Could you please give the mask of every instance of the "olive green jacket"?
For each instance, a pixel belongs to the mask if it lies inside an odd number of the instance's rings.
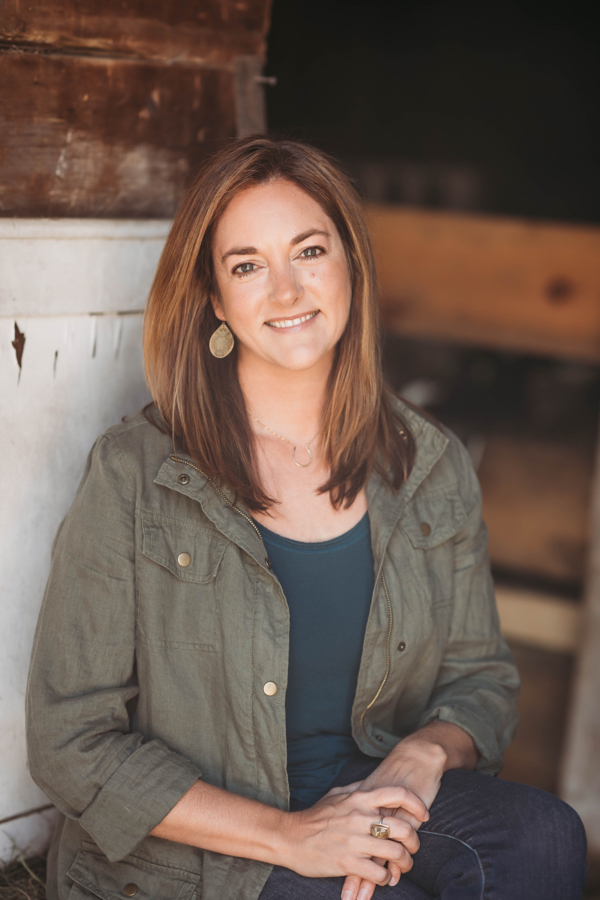
[[[116,900],[137,890],[140,900],[256,900],[272,868],[266,863],[231,857],[148,836],[197,778],[285,810],[288,805],[285,704],[290,618],[283,591],[269,564],[263,543],[246,510],[235,508],[227,491],[217,490],[186,456],[174,454],[170,440],[139,414],[112,428],[95,443],[71,510],[59,530],[33,650],[27,701],[29,764],[34,779],[62,814],[50,858],[48,892],[49,900]],[[436,718],[457,724],[472,736],[481,755],[478,769],[495,774],[516,727],[517,672],[499,632],[477,481],[463,445],[405,406],[401,409],[418,443],[415,465],[405,486],[395,495],[374,475],[367,490],[376,578],[352,714],[352,733],[361,751],[383,758],[402,737]],[[263,688],[268,681],[278,686],[271,696]]]

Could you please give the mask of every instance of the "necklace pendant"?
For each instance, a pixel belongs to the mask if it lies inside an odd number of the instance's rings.
[[[305,464],[299,463],[296,459],[295,455],[296,451],[296,445],[293,445],[293,452],[292,454],[294,463],[297,467],[304,468],[308,467],[312,462],[313,458],[308,443],[305,447],[309,457],[309,461]]]

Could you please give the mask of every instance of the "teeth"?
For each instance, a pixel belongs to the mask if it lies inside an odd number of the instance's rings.
[[[285,328],[295,326],[301,324],[306,321],[314,317],[317,313],[317,311],[313,312],[313,313],[300,317],[294,319],[282,320],[267,322],[268,325],[279,328]]]

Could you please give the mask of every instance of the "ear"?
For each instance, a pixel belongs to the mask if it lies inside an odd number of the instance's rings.
[[[222,321],[226,321],[226,317],[219,298],[211,295],[210,300],[214,312],[217,318]]]

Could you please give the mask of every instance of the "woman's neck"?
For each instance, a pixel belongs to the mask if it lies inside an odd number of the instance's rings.
[[[255,358],[248,361],[241,359],[238,365],[238,377],[254,430],[260,432],[255,419],[293,443],[304,444],[312,440],[320,430],[329,375],[333,359],[322,359],[318,365],[307,370],[295,371],[272,365]]]

